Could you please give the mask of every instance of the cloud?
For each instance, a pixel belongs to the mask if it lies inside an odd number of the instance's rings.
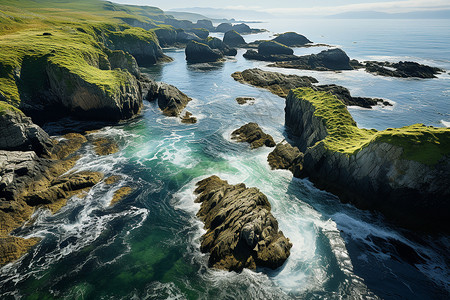
[[[326,7],[322,6],[303,8],[275,8],[263,9],[262,11],[268,12],[277,15],[328,15],[354,11],[373,11],[389,13],[401,13],[419,11],[425,11],[445,9],[450,9],[450,1],[446,0],[408,0],[406,1],[400,1],[368,3],[353,4],[338,6],[330,6]]]

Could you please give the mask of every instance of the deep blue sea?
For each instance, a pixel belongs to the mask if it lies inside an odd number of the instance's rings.
[[[122,150],[110,156],[96,156],[90,144],[80,149],[83,156],[74,169],[102,171],[106,176],[121,175],[122,179],[111,187],[101,183],[95,186],[84,199],[75,197],[55,215],[42,211],[37,212],[34,223],[15,232],[18,236],[42,238],[42,242],[21,260],[0,269],[0,294],[5,298],[48,299],[359,299],[450,299],[450,237],[421,235],[390,225],[378,214],[360,210],[348,204],[342,204],[336,196],[318,189],[306,179],[294,179],[289,171],[270,169],[267,163],[268,148],[252,149],[246,144],[239,144],[230,140],[230,132],[246,123],[256,122],[279,143],[284,139],[284,100],[267,91],[235,82],[230,76],[233,72],[255,67],[286,73],[314,76],[322,84],[333,83],[345,86],[356,96],[378,97],[390,100],[395,106],[370,109],[348,108],[360,127],[382,129],[420,123],[443,127],[450,123],[450,20],[362,20],[300,19],[251,24],[266,29],[270,32],[243,36],[248,41],[266,39],[277,33],[292,31],[304,34],[315,43],[324,43],[340,47],[352,58],[360,60],[415,61],[447,70],[435,79],[404,79],[375,76],[362,71],[325,72],[277,69],[266,67],[267,63],[246,60],[242,55],[246,50],[239,50],[237,56],[207,70],[186,64],[184,49],[165,49],[175,61],[141,70],[154,79],[172,84],[194,99],[186,108],[199,119],[197,124],[182,124],[176,119],[163,116],[155,103],[146,103],[141,117],[117,126],[109,126],[91,135],[114,138]],[[259,188],[268,198],[281,229],[293,244],[291,255],[283,267],[275,271],[264,269],[239,273],[214,270],[207,267],[208,256],[199,251],[200,238],[204,231],[201,222],[195,217],[200,205],[194,203],[193,189],[196,182],[214,174],[234,184],[244,182],[247,186]],[[122,186],[130,186],[135,190],[115,206],[108,207],[114,192]],[[71,120],[47,125],[46,129],[56,132],[61,128],[73,128]],[[255,105],[238,105],[235,98],[241,96],[256,97]],[[318,53],[325,47],[295,48],[295,54]]]

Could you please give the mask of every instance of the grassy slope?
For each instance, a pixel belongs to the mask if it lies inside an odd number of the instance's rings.
[[[105,51],[102,39],[127,38],[158,42],[154,33],[140,28],[130,27],[122,19],[135,19],[141,22],[156,24],[165,18],[164,13],[157,8],[121,5],[98,0],[80,0],[76,1],[60,0],[1,0],[0,5],[0,99],[18,107],[21,101],[20,88],[17,84],[15,77],[21,76],[21,81],[29,83],[25,88],[30,89],[38,89],[43,78],[42,73],[46,63],[52,63],[64,68],[77,75],[87,82],[97,85],[107,92],[112,92],[127,81],[130,75],[125,70],[99,70],[99,61],[105,60]],[[50,32],[52,36],[42,36],[43,32]],[[26,73],[27,78],[23,78],[22,73]]]
[[[363,148],[374,142],[383,142],[402,147],[404,150],[401,158],[417,161],[425,164],[432,165],[436,164],[444,155],[450,155],[450,129],[446,128],[437,128],[421,124],[417,124],[400,128],[390,128],[382,131],[363,129],[358,128],[355,122],[348,111],[345,105],[334,96],[326,92],[318,92],[308,88],[301,88],[294,90],[295,96],[311,103],[315,109],[314,115],[323,120],[329,134],[323,141],[327,149],[351,155],[355,154]]]

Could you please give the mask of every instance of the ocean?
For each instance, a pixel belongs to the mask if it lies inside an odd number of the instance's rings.
[[[271,68],[266,63],[246,60],[241,48],[236,57],[207,70],[194,67],[186,63],[183,49],[168,49],[164,50],[174,61],[141,70],[153,79],[172,84],[194,99],[186,107],[199,121],[195,124],[182,124],[179,120],[163,116],[155,103],[146,103],[141,117],[118,125],[105,127],[91,135],[115,139],[120,146],[120,152],[107,156],[97,156],[90,145],[83,146],[76,170],[102,171],[106,176],[121,175],[121,179],[112,186],[97,184],[85,198],[74,197],[55,215],[42,211],[36,212],[34,223],[14,231],[17,236],[42,238],[41,243],[19,261],[0,269],[0,293],[4,298],[51,299],[333,299],[446,299],[450,298],[449,236],[423,235],[390,225],[380,214],[360,210],[349,204],[342,204],[336,196],[318,189],[308,179],[295,179],[289,171],[271,170],[267,163],[267,154],[273,150],[265,147],[253,150],[246,144],[237,144],[229,138],[233,130],[249,122],[256,122],[279,143],[285,138],[284,119],[284,99],[264,90],[235,82],[230,75],[234,72],[256,67],[283,73],[314,76],[321,84],[334,83],[347,87],[356,96],[384,98],[392,102],[394,106],[369,109],[353,107],[348,108],[360,127],[382,129],[420,123],[438,127],[449,126],[450,120],[450,20],[365,20],[299,19],[295,20],[272,20],[251,26],[265,28],[270,32],[243,36],[247,42],[270,38],[276,33],[294,31],[303,34],[316,43],[324,43],[340,47],[352,58],[360,60],[411,60],[446,69],[435,79],[406,79],[375,76],[361,70],[337,72],[324,72]],[[204,232],[203,225],[195,216],[199,208],[193,193],[196,182],[211,175],[217,175],[233,184],[244,182],[247,186],[259,188],[268,198],[281,229],[293,244],[290,257],[279,270],[245,270],[241,273],[219,271],[207,267],[208,256],[199,251],[200,237]],[[55,135],[78,124],[70,119],[48,124],[44,128]],[[113,207],[108,207],[114,192],[122,186],[132,186],[133,192]],[[295,48],[295,54],[319,53],[325,47]],[[242,96],[255,97],[254,105],[238,105],[234,98]]]

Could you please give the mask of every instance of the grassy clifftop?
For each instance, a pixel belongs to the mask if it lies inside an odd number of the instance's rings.
[[[355,122],[344,104],[333,95],[329,93],[315,91],[310,88],[300,88],[293,91],[294,95],[302,101],[308,101],[314,108],[314,116],[322,120],[328,132],[328,136],[322,141],[327,149],[351,155],[356,154],[358,151],[372,143],[381,143],[383,142],[404,148],[403,149],[402,158],[430,165],[434,165],[445,155],[450,155],[450,129],[446,128],[437,128],[421,124],[417,124],[400,128],[389,128],[382,131],[363,129],[358,128]]]
[[[76,1],[60,0],[2,0],[0,4],[0,99],[18,107],[25,98],[33,98],[35,92],[42,90],[46,79],[45,72],[49,65],[55,66],[79,77],[87,83],[100,87],[105,93],[113,94],[119,88],[124,86],[131,76],[128,71],[121,69],[111,69],[108,62],[108,46],[118,43],[132,47],[134,43],[155,48],[159,47],[158,40],[154,32],[129,25],[134,23],[141,27],[154,28],[166,18],[163,11],[155,7],[121,5],[99,0],[80,0]],[[114,50],[127,50],[118,47]]]

